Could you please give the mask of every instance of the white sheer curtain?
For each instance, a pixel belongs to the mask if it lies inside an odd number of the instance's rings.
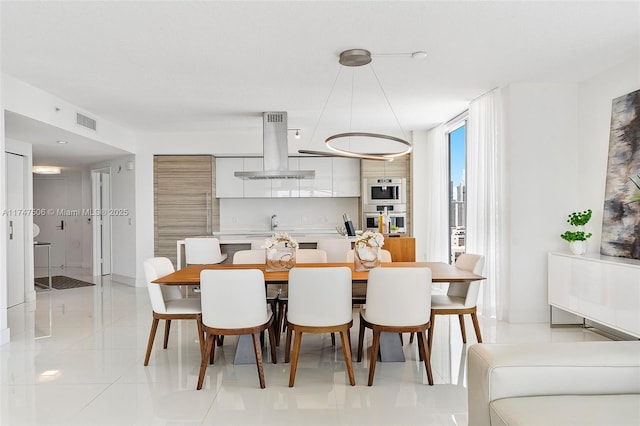
[[[427,203],[424,219],[426,223],[426,260],[435,261],[449,262],[449,245],[448,190],[449,186],[448,155],[448,145],[446,138],[444,126],[441,125],[428,131],[427,135],[426,156],[428,161],[425,186],[427,191],[425,195]]]
[[[506,298],[506,290],[505,279],[507,275],[508,260],[506,246],[507,228],[504,196],[505,192],[505,148],[503,96],[499,88],[472,101],[469,108],[467,142],[467,211],[466,252],[485,255],[485,263],[484,276],[488,278],[483,283],[479,303],[482,314],[500,319],[504,318],[504,302]]]

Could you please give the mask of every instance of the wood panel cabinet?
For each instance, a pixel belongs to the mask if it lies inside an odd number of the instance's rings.
[[[385,236],[384,243],[382,248],[391,251],[392,261],[397,262],[415,262],[415,238],[409,237],[391,237]]]
[[[214,158],[208,155],[192,156],[159,156],[154,156],[154,251],[156,256],[164,256],[176,263],[176,241],[190,236],[209,235],[215,230],[219,230],[219,205],[213,195],[215,186]]]

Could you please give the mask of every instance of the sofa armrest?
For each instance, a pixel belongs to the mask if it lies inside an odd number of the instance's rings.
[[[511,397],[546,395],[587,395],[640,393],[640,341],[620,342],[601,342],[550,343],[534,344],[476,344],[470,347],[468,355],[468,390],[469,426],[490,425],[489,412],[489,403],[494,400]]]

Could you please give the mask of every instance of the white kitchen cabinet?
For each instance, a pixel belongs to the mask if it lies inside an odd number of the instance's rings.
[[[274,198],[296,198],[300,196],[300,179],[273,179],[271,182],[271,196]],[[289,170],[299,170],[299,157],[288,157],[288,166]]]
[[[332,179],[333,197],[359,197],[361,192],[360,159],[342,158],[335,157],[331,159],[332,161]]]
[[[241,181],[244,183],[244,198],[271,198],[271,188],[272,186],[271,179],[249,179]],[[244,171],[263,171],[263,158],[259,157],[253,158],[243,157]]]
[[[243,170],[243,158],[228,158],[218,157],[216,160],[216,198],[244,198],[244,181],[241,179],[234,176],[234,172]]]
[[[299,157],[299,164],[300,170],[315,170],[315,179],[304,179],[300,180],[300,197],[333,197],[333,180],[332,157]]]

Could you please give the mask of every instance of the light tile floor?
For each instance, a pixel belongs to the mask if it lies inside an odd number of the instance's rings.
[[[94,287],[38,292],[36,303],[21,305],[8,309],[11,342],[0,347],[0,425],[38,424],[65,425],[185,425],[193,424],[248,425],[467,425],[466,346],[462,344],[457,319],[439,319],[436,325],[432,362],[435,386],[426,385],[426,375],[417,355],[416,344],[404,343],[405,363],[378,363],[373,387],[367,387],[368,357],[354,365],[357,386],[349,387],[340,346],[332,347],[329,335],[305,335],[295,387],[288,388],[289,364],[283,364],[283,347],[278,348],[278,364],[265,363],[266,389],[260,390],[255,365],[232,365],[235,338],[227,337],[224,347],[216,352],[216,363],[208,368],[204,387],[200,392],[195,390],[200,362],[195,324],[191,321],[173,321],[168,350],[162,350],[162,329],[158,331],[149,367],[144,367],[143,362],[151,321],[151,310],[146,288],[135,288],[111,281],[109,277],[93,278],[86,271],[67,269],[64,274],[97,283]],[[607,340],[601,335],[579,328],[549,328],[547,324],[510,324],[480,317],[485,342]],[[358,315],[355,309],[352,333],[353,354],[357,343]],[[467,336],[475,343],[473,328],[468,324]]]

